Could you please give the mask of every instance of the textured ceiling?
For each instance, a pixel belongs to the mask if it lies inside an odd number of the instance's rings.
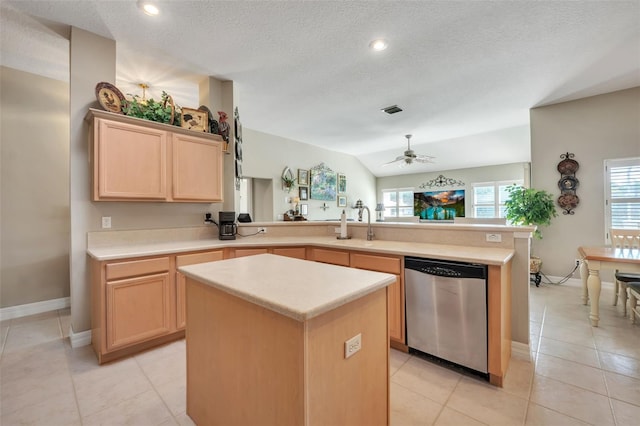
[[[560,1],[532,2],[458,1],[155,1],[162,13],[154,19],[141,13],[135,1],[2,1],[2,65],[36,69],[54,76],[64,73],[64,55],[56,55],[56,49],[64,49],[64,24],[73,25],[117,41],[117,86],[125,93],[141,93],[136,84],[143,81],[151,85],[149,96],[156,97],[165,89],[183,106],[197,106],[197,80],[208,75],[233,81],[238,85],[241,120],[246,127],[357,156],[377,176],[525,161],[530,160],[528,124],[530,107],[640,86],[640,1]],[[412,146],[416,153],[437,156],[435,163],[401,168],[380,166],[406,150],[406,133],[413,133]],[[368,49],[369,41],[379,37],[388,39],[389,49],[375,53]],[[379,109],[397,103],[405,111],[389,117]]]

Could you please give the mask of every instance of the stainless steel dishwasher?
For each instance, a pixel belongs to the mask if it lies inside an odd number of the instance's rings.
[[[487,266],[483,265],[409,257],[405,257],[406,319],[408,347],[486,374],[488,370],[487,359]]]

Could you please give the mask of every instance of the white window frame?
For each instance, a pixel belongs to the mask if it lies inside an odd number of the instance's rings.
[[[612,226],[612,205],[619,203],[635,203],[637,202],[640,207],[640,195],[637,197],[633,197],[612,199],[611,190],[611,168],[630,167],[640,170],[640,157],[629,157],[631,158],[611,159],[604,160],[604,176],[605,180],[604,187],[605,192],[604,196],[605,200],[605,243],[610,245],[610,239],[609,230]],[[623,226],[623,228],[636,229],[640,228],[640,222],[635,225],[634,227],[632,223],[627,226]],[[640,218],[640,210],[636,213]]]
[[[504,202],[500,203],[499,194],[500,196],[500,186],[505,186],[515,185],[524,186],[524,181],[522,178],[517,180],[496,181],[484,182],[474,182],[471,186],[471,213],[474,215],[469,217],[476,217],[476,207],[481,206],[486,207],[493,206],[494,210],[493,218],[502,218],[505,216],[501,214],[501,207],[504,207]],[[477,203],[475,197],[475,189],[478,187],[488,187],[493,185],[494,189],[494,198],[493,203]]]
[[[407,187],[403,188],[389,188],[381,190],[381,200],[383,204],[384,208],[384,217],[387,218],[410,217],[410,216],[399,216],[400,208],[405,207],[411,207],[413,210],[413,204],[409,205],[400,205],[399,203],[401,198],[399,194],[401,192],[414,192],[414,187]],[[396,198],[399,202],[395,205],[390,205],[384,204],[385,197],[384,196],[385,193],[389,193],[394,191],[396,194]],[[395,208],[397,214],[393,216],[387,216],[386,213],[388,207],[391,208]]]

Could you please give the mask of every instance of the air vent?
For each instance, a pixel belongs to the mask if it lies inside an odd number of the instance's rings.
[[[388,114],[394,114],[403,111],[401,108],[396,105],[391,105],[393,106],[386,107],[381,110],[382,111]]]

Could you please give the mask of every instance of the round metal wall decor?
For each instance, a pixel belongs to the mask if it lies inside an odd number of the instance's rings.
[[[561,191],[561,194],[557,201],[558,205],[563,209],[563,214],[568,214],[573,215],[575,209],[579,203],[579,198],[576,193],[576,191],[579,185],[579,181],[575,176],[576,171],[579,169],[579,163],[573,159],[574,154],[568,152],[559,156],[563,159],[558,164],[557,169],[562,176],[558,182],[558,186]]]

